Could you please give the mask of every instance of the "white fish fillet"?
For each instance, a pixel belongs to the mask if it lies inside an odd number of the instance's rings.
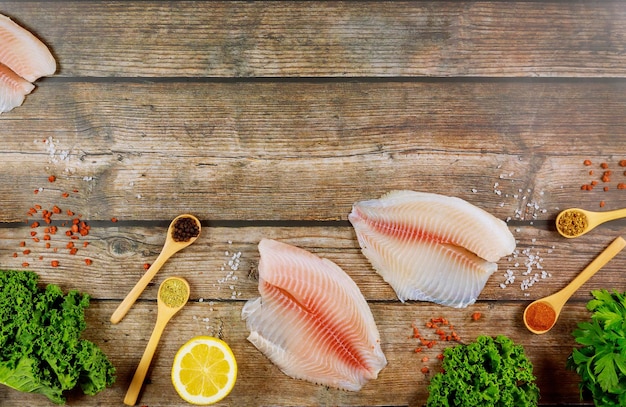
[[[17,24],[8,17],[0,14],[0,63],[8,67],[20,76],[30,82],[34,82],[40,77],[52,75],[56,70],[56,62],[49,50],[41,41],[30,32]]]
[[[28,95],[34,88],[33,84],[20,77],[11,70],[0,63],[0,113],[9,111],[16,107],[20,106],[24,101],[26,95]]]
[[[47,47],[31,33],[11,20],[10,18],[0,14],[0,113],[9,111],[23,103],[25,98],[34,88],[33,82],[43,76],[52,75],[56,70],[56,61]]]
[[[454,307],[465,307],[475,302],[490,276],[497,270],[497,262],[500,258],[513,252],[516,244],[513,236],[504,222],[485,211],[459,198],[430,193],[410,191],[393,191],[379,198],[355,203],[348,217],[354,228],[363,253],[375,269],[394,290],[401,301],[412,300],[429,301]]]
[[[264,239],[258,244],[261,257],[259,264],[259,290],[261,297],[249,301],[243,306],[242,315],[250,332],[248,339],[288,376],[346,390],[357,391],[368,381],[377,378],[379,371],[388,364],[380,346],[380,336],[369,306],[354,281],[336,264],[297,247],[273,240]]]

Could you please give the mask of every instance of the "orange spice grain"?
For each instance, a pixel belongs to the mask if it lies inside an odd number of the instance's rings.
[[[31,228],[36,228],[40,226],[39,222],[36,221],[31,224]]]
[[[51,183],[56,181],[56,177],[54,175],[50,175],[48,178],[48,181],[51,182]]]
[[[143,270],[148,270],[150,268],[150,264],[148,263],[144,263],[143,268],[145,269]]]
[[[626,189],[626,184],[624,183],[620,183],[617,185],[617,189]]]
[[[416,348],[415,348],[414,352],[417,353],[423,352],[422,351],[422,347],[418,347]]]
[[[51,246],[52,245],[48,242],[46,242],[45,247],[47,249],[49,249]]]
[[[437,359],[442,360],[444,359],[444,357],[443,353],[441,353],[437,355]]]
[[[586,166],[588,166],[592,165],[592,163],[589,159],[585,159],[587,160],[584,160],[583,164]]]
[[[52,260],[51,262],[51,266],[54,267],[58,267],[60,264],[58,260]]]
[[[24,255],[27,255],[31,253],[31,250],[29,249],[25,249],[23,252]]]
[[[68,198],[69,197],[69,193],[65,192],[62,194],[63,199],[64,198]]]
[[[25,241],[20,241],[19,246],[21,247],[25,247],[26,243]]]
[[[609,187],[606,186],[602,189],[606,192],[609,191]]]
[[[606,169],[608,168],[608,164],[604,162],[600,164],[600,165],[602,169]]]
[[[425,366],[421,368],[421,372],[424,374],[428,374],[429,372],[429,368]]]
[[[479,312],[474,312],[471,316],[472,320],[474,321],[478,321],[481,317],[481,313]]]
[[[111,220],[111,222],[115,223],[119,221],[118,220],[116,217],[112,217]]]
[[[24,267],[29,267],[29,263],[27,262],[23,262],[22,265]]]
[[[605,201],[601,201],[599,205],[601,208],[605,206]]]
[[[428,356],[424,356],[421,360],[424,364],[425,363],[429,361],[429,360]]]
[[[90,243],[86,241],[84,242],[83,243],[83,247],[87,247],[89,244]]]
[[[18,256],[17,252],[14,252],[13,255],[14,258],[18,257]]]
[[[57,206],[55,205],[52,210],[52,211],[54,214],[58,214],[62,213],[61,209]]]
[[[40,239],[36,237],[34,237],[31,239],[35,242],[40,242]]]
[[[75,255],[77,253],[78,249],[77,248],[74,248],[70,249],[69,253],[72,255]]]
[[[622,167],[626,167],[626,159],[621,160],[619,161],[619,165]]]
[[[85,259],[85,263],[86,265],[90,265],[92,264],[92,260],[87,258]]]
[[[35,189],[33,192],[35,193],[33,194],[38,194],[39,193],[39,189]]]
[[[46,234],[45,234],[43,238],[44,241],[47,241],[51,239],[50,235]]]
[[[30,234],[32,236],[36,236],[37,234],[37,232],[35,231],[31,231]]]

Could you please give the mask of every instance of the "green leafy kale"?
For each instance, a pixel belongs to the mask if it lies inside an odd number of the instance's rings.
[[[591,292],[594,298],[588,302],[587,309],[592,312],[591,322],[581,322],[572,333],[575,339],[582,347],[578,349],[574,349],[568,358],[567,363],[568,368],[576,371],[581,378],[580,388],[581,392],[581,399],[587,395],[591,396],[596,406],[626,406],[626,293],[610,292],[606,290],[597,290]]]
[[[499,407],[538,406],[539,390],[535,383],[536,378],[532,372],[532,365],[525,355],[523,347],[516,345],[506,336],[501,335],[494,338],[487,336],[479,336],[474,342],[444,349],[443,372],[434,375],[428,387],[429,395],[426,406],[431,407]]]
[[[56,404],[64,404],[66,400],[63,392],[79,386],[85,394],[93,395],[114,383],[116,370],[101,349],[92,342],[79,338],[86,327],[83,310],[88,307],[90,298],[87,294],[81,294],[74,290],[65,295],[57,285],[49,285],[44,289],[38,288],[38,275],[30,271],[0,271],[0,382],[19,391],[43,394]]]

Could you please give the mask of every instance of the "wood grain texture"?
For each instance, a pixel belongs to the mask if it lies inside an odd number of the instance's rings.
[[[434,76],[457,77],[485,76],[526,77],[612,77],[625,75],[626,11],[621,1],[602,1],[590,3],[552,1],[488,2],[365,2],[178,2],[145,1],[137,2],[54,2],[3,2],[2,11],[37,31],[61,61],[60,76],[133,77],[355,77]]]
[[[491,303],[481,303],[470,309],[459,310],[427,304],[372,303],[371,308],[380,330],[388,365],[381,372],[378,379],[370,382],[358,393],[337,390],[287,378],[245,339],[248,333],[240,316],[242,302],[217,302],[213,303],[192,301],[174,317],[164,332],[138,405],[159,406],[184,405],[175,393],[169,378],[172,360],[183,338],[209,334],[221,337],[231,345],[240,369],[237,383],[231,395],[218,405],[323,405],[421,406],[427,396],[425,389],[431,376],[440,371],[440,362],[436,357],[443,349],[457,343],[437,342],[432,348],[416,353],[419,342],[413,337],[412,323],[420,327],[423,335],[431,340],[436,340],[438,336],[424,326],[431,318],[444,317],[454,324],[462,342],[472,341],[477,331],[487,334],[507,334],[528,350],[527,355],[533,364],[542,387],[542,400],[577,403],[577,379],[574,373],[565,370],[563,357],[569,354],[574,344],[569,332],[587,313],[581,303],[573,304],[563,316],[554,331],[548,335],[537,336],[526,331],[520,319],[524,304],[503,302],[494,307]],[[104,351],[112,355],[112,360],[118,370],[118,381],[113,387],[92,398],[73,394],[68,404],[79,406],[119,406],[149,337],[156,315],[156,301],[147,300],[137,304],[120,324],[111,326],[107,319],[117,304],[98,302],[87,311],[93,323],[84,336],[100,344]],[[24,395],[0,387],[0,397],[7,406],[25,402],[31,405],[43,405],[40,397]],[[482,312],[480,321],[471,321],[472,312]],[[426,375],[420,371],[425,365],[432,372]],[[549,386],[558,376],[559,386]],[[426,355],[428,362],[421,361]],[[290,389],[287,396],[284,389]]]
[[[578,378],[564,363],[575,344],[570,332],[589,315],[585,308],[590,290],[604,288],[626,291],[623,271],[626,252],[621,253],[573,295],[552,332],[538,337],[524,329],[521,318],[525,305],[566,285],[617,236],[626,234],[626,220],[615,221],[571,242],[554,231],[554,219],[561,209],[576,206],[599,211],[626,207],[626,168],[619,163],[626,158],[626,7],[622,1],[567,2],[561,1],[278,2],[212,1],[57,1],[1,2],[0,11],[27,27],[50,46],[60,65],[56,76],[42,79],[22,107],[0,115],[0,269],[34,269],[44,281],[91,294],[86,336],[103,347],[119,371],[116,385],[95,397],[69,394],[69,406],[119,406],[151,332],[156,314],[157,285],[169,275],[183,275],[191,284],[191,300],[166,330],[138,405],[184,406],[170,384],[169,371],[175,350],[194,335],[217,335],[232,345],[241,370],[234,392],[219,405],[423,406],[430,376],[419,372],[425,365],[438,372],[437,354],[450,343],[440,343],[428,353],[417,354],[411,326],[441,315],[451,320],[465,343],[482,334],[505,334],[523,346],[535,366],[542,406],[592,404],[579,401]],[[246,340],[247,332],[239,314],[245,301],[258,296],[256,270],[259,258],[257,245],[261,238],[274,238],[296,245],[336,262],[354,279],[369,302],[381,333],[389,365],[359,393],[343,392],[287,378]],[[375,198],[392,189],[411,189],[459,196],[506,221],[517,241],[516,253],[501,259],[475,305],[459,310],[418,302],[402,304],[362,255],[347,217],[354,201]],[[194,213],[204,222],[199,240],[169,260],[121,324],[110,325],[109,316],[161,250],[169,221],[181,213]],[[47,400],[0,387],[0,406],[48,405]],[[67,222],[78,217],[90,225],[89,234],[75,241],[78,252],[68,253]],[[63,211],[52,218],[59,231],[54,236],[45,232],[40,212],[58,205]],[[537,282],[523,289],[523,282],[536,276]],[[611,171],[610,182],[600,180],[606,170]],[[470,320],[476,310],[483,315],[479,321]],[[591,192],[580,188],[597,181]]]

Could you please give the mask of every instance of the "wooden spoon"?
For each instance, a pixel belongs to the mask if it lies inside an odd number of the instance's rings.
[[[626,246],[626,240],[619,236],[579,274],[572,282],[562,289],[554,294],[535,301],[528,305],[524,312],[523,319],[526,326],[530,331],[536,334],[542,334],[548,332],[555,324],[563,307],[572,294]],[[533,321],[540,313],[546,321],[540,324]]]
[[[184,214],[175,218],[169,226],[165,243],[161,252],[154,262],[125,298],[112,315],[110,320],[113,324],[117,324],[126,314],[153,278],[163,265],[172,255],[193,243],[199,235],[201,227],[200,221],[195,216],[188,214]],[[190,218],[194,220],[198,227],[198,234],[184,241],[178,241],[174,239],[173,234],[176,223],[180,218]]]
[[[133,406],[136,403],[137,399],[158,344],[163,331],[166,325],[173,316],[187,303],[190,293],[189,284],[185,279],[178,277],[170,277],[163,281],[160,286],[157,300],[158,308],[158,313],[156,323],[148,343],[128,389],[124,400],[124,404]]]
[[[597,226],[608,221],[626,217],[626,208],[611,211],[601,212],[594,212],[576,208],[563,210],[557,217],[556,222],[557,231],[563,236],[567,238],[573,238],[578,237],[588,232]],[[573,227],[575,223],[577,226]]]

